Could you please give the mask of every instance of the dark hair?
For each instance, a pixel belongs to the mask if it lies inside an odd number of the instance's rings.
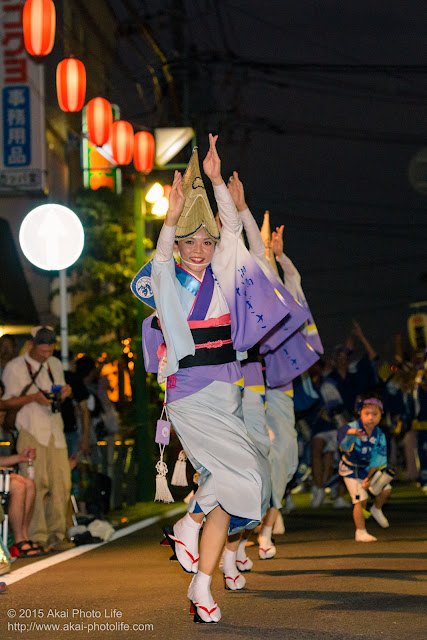
[[[34,345],[39,345],[44,344],[51,345],[56,343],[56,335],[53,330],[46,327],[41,327],[37,332],[32,339]]]
[[[96,364],[94,360],[90,357],[85,355],[80,358],[76,360],[76,372],[81,378],[85,378],[93,369],[96,369]]]
[[[2,380],[0,378],[0,386],[1,394],[3,397],[5,390],[5,386]]]

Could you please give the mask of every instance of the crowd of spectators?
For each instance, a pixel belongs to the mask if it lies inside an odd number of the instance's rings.
[[[50,327],[39,326],[32,329],[31,335],[18,356],[15,336],[5,335],[0,338],[0,434],[2,441],[10,442],[8,455],[0,456],[0,469],[7,470],[9,489],[7,497],[9,538],[13,552],[21,557],[29,557],[72,548],[67,532],[72,523],[71,491],[80,498],[79,507],[85,513],[87,497],[93,497],[95,478],[100,466],[99,439],[118,431],[117,417],[108,398],[108,381],[99,375],[96,362],[87,356],[74,359],[71,353],[69,370],[64,372],[59,353],[55,351],[56,335]],[[106,512],[105,501],[96,516]],[[0,523],[4,514],[0,504]],[[85,474],[86,487],[80,481]],[[91,475],[88,488],[88,469]]]
[[[385,436],[387,447],[387,464],[397,472],[396,478],[401,481],[418,482],[423,491],[427,492],[427,361],[426,353],[417,353],[404,357],[397,355],[392,363],[381,363],[376,350],[367,339],[358,323],[354,321],[351,335],[344,344],[337,345],[330,355],[322,357],[295,385],[295,401],[296,425],[299,441],[299,468],[295,480],[298,484],[294,492],[311,487],[311,506],[316,508],[325,503],[332,503],[335,508],[343,508],[351,506],[344,498],[347,492],[343,482],[338,473],[340,454],[337,438],[339,428],[358,418],[357,398],[371,394],[381,400],[384,409],[379,426]]]

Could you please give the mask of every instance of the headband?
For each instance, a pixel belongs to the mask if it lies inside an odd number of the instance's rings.
[[[362,402],[362,407],[367,404],[370,404],[378,406],[383,413],[383,405],[381,401],[379,399],[375,398],[367,398],[369,399],[364,399]]]

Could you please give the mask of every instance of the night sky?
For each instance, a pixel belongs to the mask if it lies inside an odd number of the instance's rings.
[[[427,145],[427,14],[425,1],[350,2],[341,0],[256,2],[252,0],[217,0],[141,2],[134,0],[108,0],[108,4],[116,14],[119,31],[117,62],[109,95],[122,107],[122,117],[141,127],[195,125],[201,158],[207,150],[207,132],[219,133],[218,149],[223,162],[223,176],[226,180],[234,168],[239,171],[252,212],[260,223],[267,208],[273,225],[285,224],[285,250],[301,273],[303,287],[327,350],[346,339],[353,317],[360,322],[365,333],[381,353],[387,356],[394,333],[405,333],[409,304],[427,299],[426,261],[427,197],[413,189],[407,176],[410,160]],[[172,76],[181,118],[175,121],[164,72],[167,67]],[[164,99],[155,99],[153,76],[158,78]],[[164,60],[150,45],[147,36],[151,34],[161,49]]]

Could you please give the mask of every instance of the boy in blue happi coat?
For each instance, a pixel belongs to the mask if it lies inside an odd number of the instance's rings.
[[[375,537],[367,533],[363,511],[366,507],[368,496],[368,490],[374,473],[387,465],[387,449],[385,435],[378,426],[381,419],[383,408],[381,401],[373,396],[361,400],[359,404],[359,419],[341,427],[338,431],[337,437],[342,456],[339,467],[339,473],[343,478],[353,502],[353,517],[356,528],[355,541],[366,542],[376,541]],[[375,498],[374,504],[371,508],[371,514],[381,527],[387,528],[389,523],[381,510],[391,492],[391,487],[388,483]]]

